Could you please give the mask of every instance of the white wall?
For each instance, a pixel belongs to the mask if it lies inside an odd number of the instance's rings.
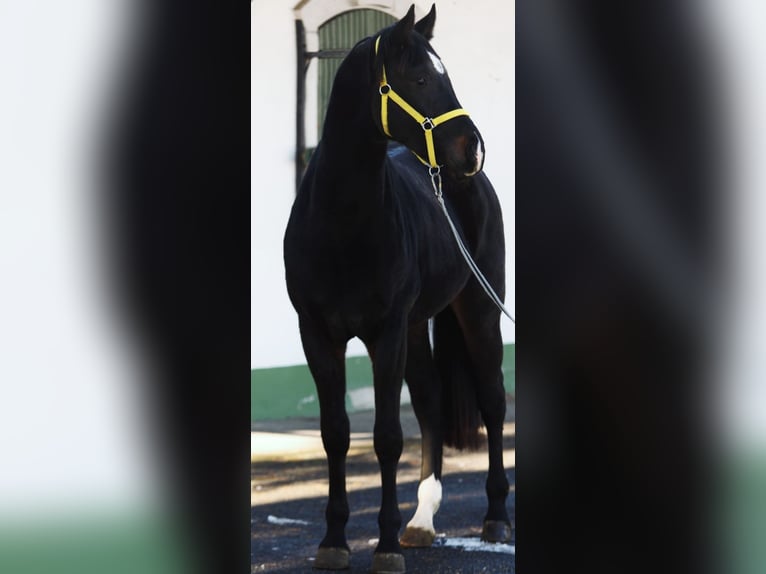
[[[251,14],[252,171],[251,244],[252,249],[251,346],[251,366],[256,368],[305,363],[298,333],[297,318],[286,294],[282,255],[282,239],[294,194],[295,104],[295,57],[294,0],[254,0]],[[437,21],[433,46],[445,63],[462,106],[470,112],[485,141],[487,152],[485,170],[496,188],[503,208],[506,228],[507,307],[515,311],[514,226],[515,137],[514,74],[514,13],[497,0],[474,0],[470,2],[437,2]],[[505,342],[515,341],[515,331],[510,321],[504,318],[502,326]],[[262,89],[262,79],[280,77],[280,90]],[[363,347],[356,340],[349,346],[348,355],[365,353]],[[417,18],[426,14],[420,3],[416,7]]]
[[[252,177],[251,214],[251,325],[251,360],[253,368],[305,362],[301,349],[296,315],[287,296],[284,277],[282,239],[295,192],[294,175],[296,89],[295,70],[295,27],[291,0],[255,0],[252,7],[251,54],[251,134]],[[280,78],[280,89],[273,89],[273,78]]]
[[[140,32],[138,3],[122,0],[75,0],[65,3],[47,0],[35,3],[9,2],[0,3],[0,127],[0,351],[0,514],[3,542],[39,535],[35,525],[65,523],[77,532],[84,521],[129,517],[134,525],[136,513],[162,507],[156,462],[161,460],[143,413],[149,412],[141,383],[145,375],[141,359],[125,329],[125,316],[105,261],[110,257],[115,238],[106,230],[103,209],[104,187],[102,146],[117,88],[127,74],[123,57]]]

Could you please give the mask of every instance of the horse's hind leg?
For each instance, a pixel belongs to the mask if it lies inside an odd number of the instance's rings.
[[[350,553],[345,534],[345,528],[349,515],[345,476],[345,464],[349,443],[350,426],[345,407],[345,344],[333,344],[324,333],[323,329],[317,329],[313,323],[301,317],[300,324],[301,337],[307,361],[316,385],[320,407],[320,421],[322,440],[327,456],[329,479],[329,495],[325,513],[327,530],[324,538],[319,545],[314,567],[321,569],[348,569]]]
[[[442,444],[440,383],[431,353],[431,348],[428,336],[428,321],[410,328],[408,335],[408,347],[405,376],[409,388],[414,410],[420,426],[422,438],[421,443],[422,451],[420,485],[418,489],[418,506],[414,516],[407,526],[400,540],[401,545],[407,547],[427,547],[432,545],[435,535],[433,517],[441,502]]]
[[[375,399],[374,447],[380,467],[382,500],[378,520],[380,535],[373,559],[372,572],[382,573],[405,572],[405,564],[398,538],[401,520],[396,491],[396,472],[403,445],[403,440],[400,422],[400,397],[406,357],[406,328],[405,317],[389,322],[384,331],[368,348],[372,357]]]
[[[469,305],[469,298],[463,295],[455,309],[476,376],[478,405],[487,431],[489,458],[489,466],[486,490],[488,501],[488,510],[483,523],[482,539],[491,542],[508,542],[511,538],[511,526],[506,507],[509,485],[505,472],[503,460],[503,428],[506,409],[506,401],[502,370],[503,348],[499,322],[499,312],[493,308],[487,309],[487,301],[480,299],[480,304]],[[484,293],[474,293],[476,297],[484,298]]]

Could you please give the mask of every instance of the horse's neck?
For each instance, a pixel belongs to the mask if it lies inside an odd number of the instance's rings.
[[[345,62],[338,71],[328,107],[322,139],[320,160],[316,167],[317,189],[323,203],[330,203],[337,207],[355,210],[360,213],[379,208],[382,202],[385,186],[385,163],[387,142],[373,122],[370,98],[370,86],[366,84],[368,75],[365,68],[358,68],[366,62]]]

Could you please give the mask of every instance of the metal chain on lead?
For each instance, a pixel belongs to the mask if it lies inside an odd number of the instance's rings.
[[[440,166],[434,167],[430,167],[428,168],[435,194],[438,200],[441,202],[442,196],[442,182],[440,172]],[[438,180],[438,186],[436,185]]]
[[[492,288],[488,281],[481,272],[465,246],[449,214],[443,199],[442,186],[442,180],[440,172],[440,166],[434,167],[429,167],[429,173],[436,198],[446,217],[456,241],[460,251],[472,272],[483,289],[501,311],[515,324],[515,319],[506,308],[499,297]]]

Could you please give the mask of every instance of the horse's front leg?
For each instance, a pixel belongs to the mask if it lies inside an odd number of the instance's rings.
[[[380,533],[379,542],[374,554],[372,572],[405,572],[405,564],[398,538],[398,533],[401,526],[401,517],[398,505],[396,489],[396,473],[403,446],[403,440],[400,422],[400,396],[406,358],[406,320],[402,318],[394,324],[389,324],[382,335],[372,345],[368,345],[373,362],[373,372],[375,395],[374,447],[379,463],[381,473],[382,497],[378,520]]]
[[[345,534],[345,527],[349,517],[349,508],[346,489],[345,468],[346,455],[349,447],[350,428],[345,406],[345,344],[335,343],[329,340],[325,332],[303,316],[300,321],[301,337],[307,361],[316,385],[320,407],[320,423],[322,439],[327,458],[329,479],[329,495],[325,513],[327,530],[324,538],[320,544],[314,564],[315,569],[348,569],[350,553]]]

